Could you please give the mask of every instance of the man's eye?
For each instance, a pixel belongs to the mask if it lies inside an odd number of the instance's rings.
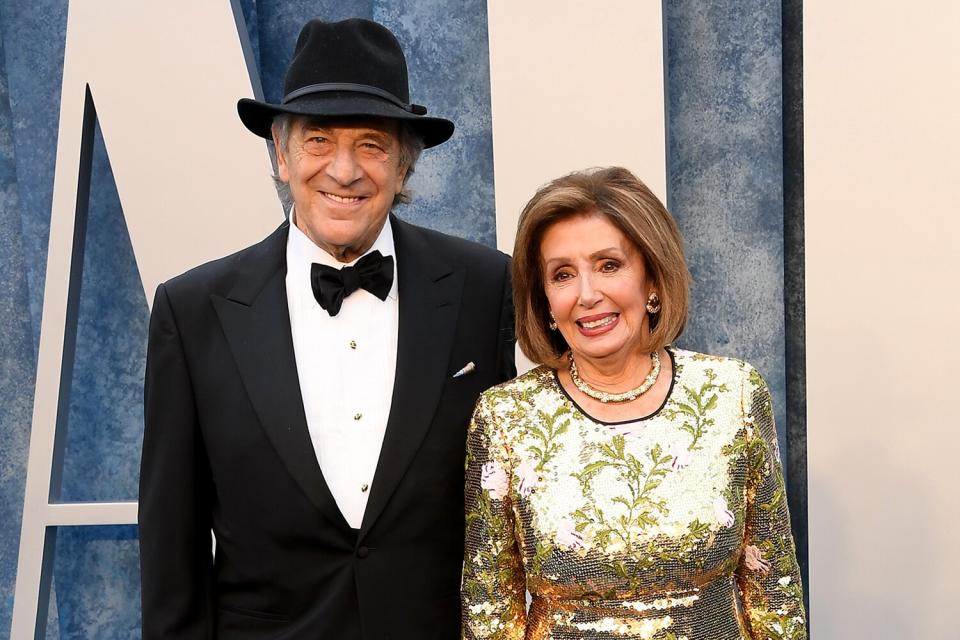
[[[308,137],[304,142],[303,147],[307,153],[316,154],[322,153],[325,148],[327,148],[328,139],[319,136]]]

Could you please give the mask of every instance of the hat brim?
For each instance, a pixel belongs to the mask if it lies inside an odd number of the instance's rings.
[[[425,148],[437,146],[450,138],[454,131],[454,123],[446,119],[413,114],[385,100],[350,92],[327,92],[322,94],[301,96],[287,104],[277,105],[246,98],[238,100],[237,108],[240,119],[250,132],[268,140],[272,139],[271,129],[273,120],[277,115],[286,114],[321,117],[369,117],[401,120],[409,124],[422,138]]]

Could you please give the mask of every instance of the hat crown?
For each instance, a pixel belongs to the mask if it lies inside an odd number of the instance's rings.
[[[338,22],[325,22],[319,19],[310,20],[302,29],[284,79],[284,96],[277,105],[243,97],[237,102],[238,115],[245,126],[253,133],[268,140],[272,140],[272,126],[276,117],[282,114],[327,118],[366,118],[398,120],[404,122],[423,142],[425,149],[447,141],[454,132],[454,123],[447,119],[428,115],[425,106],[410,103],[407,64],[398,40],[386,27],[365,19],[353,18]]]
[[[343,84],[366,85],[388,92],[404,103],[409,103],[408,71],[402,48],[394,35],[381,25],[361,17],[335,22],[325,22],[319,19],[310,20],[301,31],[284,82],[284,95],[288,96],[295,91],[317,84]]]

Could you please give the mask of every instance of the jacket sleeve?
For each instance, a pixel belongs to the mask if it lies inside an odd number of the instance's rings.
[[[514,378],[517,374],[515,360],[515,347],[516,343],[515,324],[515,314],[512,293],[511,264],[508,259],[504,266],[504,271],[501,310],[499,326],[497,365],[498,378],[501,383]]]
[[[139,514],[142,615],[143,640],[213,638],[212,591],[211,480],[199,428],[193,390],[180,335],[166,289],[161,284],[157,290],[150,322],[144,393],[145,426],[140,477]]]
[[[464,576],[461,599],[463,638],[471,639],[523,640],[526,628],[526,597],[525,576],[515,533],[515,521],[512,507],[511,474],[507,447],[495,428],[495,418],[490,410],[489,396],[485,394],[480,399],[468,430],[466,481],[465,487],[466,521]]]
[[[776,638],[786,640],[800,640],[807,637],[802,588],[791,529],[770,393],[765,382],[755,370],[750,367],[743,389],[743,402],[749,464],[749,476],[747,494],[744,550],[737,570],[737,580],[748,625],[754,639]]]

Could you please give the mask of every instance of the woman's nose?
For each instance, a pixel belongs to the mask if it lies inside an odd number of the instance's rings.
[[[590,309],[601,301],[602,295],[598,289],[594,286],[592,274],[588,273],[580,278],[580,282],[579,301],[580,305]]]

